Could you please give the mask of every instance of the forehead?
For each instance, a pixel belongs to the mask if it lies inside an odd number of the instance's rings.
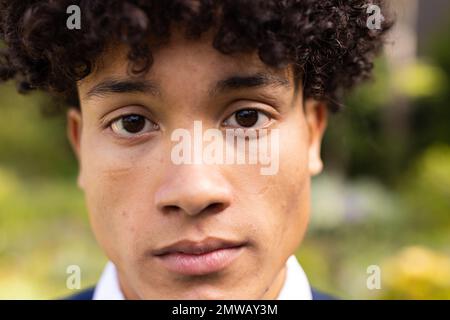
[[[180,30],[174,30],[168,42],[161,46],[152,48],[153,63],[148,73],[137,76],[156,80],[163,88],[168,85],[185,86],[187,81],[192,87],[197,83],[211,83],[226,76],[237,74],[263,74],[274,75],[287,80],[293,79],[293,73],[290,67],[280,69],[268,66],[261,61],[256,52],[242,52],[231,54],[223,54],[213,47],[213,35],[210,31],[198,39],[187,39]],[[77,83],[80,91],[84,91],[107,78],[122,78],[130,76],[128,72],[130,62],[127,58],[129,48],[124,45],[111,45],[98,59],[95,64],[95,68],[91,74]]]

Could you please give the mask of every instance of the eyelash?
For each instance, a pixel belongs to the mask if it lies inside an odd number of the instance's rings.
[[[149,121],[150,123],[156,125],[159,129],[159,125],[158,125],[153,121],[148,118],[148,117],[138,113],[128,113],[117,117],[107,122],[103,128],[108,129],[114,132],[113,127],[114,123],[115,123],[127,117],[132,116],[138,116],[144,118],[145,121]],[[130,137],[124,137],[119,135],[119,138],[130,139],[137,138],[141,136],[146,133],[140,133],[134,134],[131,133],[129,134],[134,136]]]
[[[248,107],[250,108],[245,108],[239,109],[235,111],[222,122],[223,123],[232,117],[234,116],[232,115],[236,116],[236,114],[242,111],[255,111],[258,113],[258,117],[257,121],[259,121],[259,119],[261,116],[262,115],[268,118],[269,120],[267,121],[271,121],[273,118],[267,111],[256,108],[254,108]],[[241,128],[245,130],[250,129],[260,129],[266,127],[264,126],[260,127],[262,128],[253,128],[253,126],[249,127],[242,126],[238,126],[233,128]]]

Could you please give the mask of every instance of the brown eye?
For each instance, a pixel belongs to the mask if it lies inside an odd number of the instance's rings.
[[[135,114],[130,114],[132,115],[127,115],[123,116],[112,122],[111,127],[114,132],[119,135],[127,137],[131,137],[138,134],[149,131],[157,129],[157,125],[143,116]]]
[[[244,127],[242,128],[262,127],[270,120],[268,116],[263,112],[255,109],[243,109],[235,112],[224,122],[225,125],[233,127]]]
[[[236,117],[236,121],[240,126],[247,127],[251,127],[257,123],[258,119],[258,112],[255,110],[241,110],[237,112],[236,111],[235,119]]]
[[[130,115],[122,118],[122,123],[123,129],[130,133],[137,133],[139,132],[144,128],[146,123],[146,119],[144,117],[137,115]]]

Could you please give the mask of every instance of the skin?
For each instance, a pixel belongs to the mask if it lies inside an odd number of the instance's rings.
[[[91,225],[98,242],[108,257],[118,268],[120,285],[127,299],[276,299],[286,278],[285,262],[295,252],[303,237],[309,220],[311,176],[321,172],[320,144],[326,125],[327,114],[325,104],[312,100],[303,101],[301,86],[295,88],[291,67],[273,69],[262,63],[255,53],[223,55],[211,46],[212,37],[209,33],[196,40],[187,40],[178,32],[174,32],[168,44],[153,51],[154,63],[149,72],[140,78],[154,81],[161,91],[157,96],[151,92],[107,93],[89,96],[89,91],[107,78],[127,78],[126,48],[119,46],[105,52],[99,60],[95,71],[77,84],[81,103],[81,112],[73,107],[67,114],[69,139],[79,161],[78,185],[84,191]],[[174,165],[170,157],[172,147],[171,134],[175,129],[184,128],[192,132],[194,120],[202,120],[203,130],[210,128],[224,129],[230,128],[228,119],[239,109],[257,109],[269,116],[260,121],[259,128],[280,129],[279,170],[276,175],[260,175],[260,165],[251,164],[243,165]],[[237,259],[224,269],[214,273],[196,276],[185,276],[169,271],[149,252],[183,239],[198,241],[210,236],[233,240],[246,241],[246,245]],[[266,73],[286,79],[289,86],[271,85],[229,90],[210,96],[210,88],[218,81],[231,75],[247,75],[256,73]],[[129,113],[141,114],[159,126],[134,138],[125,138],[107,126],[106,122]]]

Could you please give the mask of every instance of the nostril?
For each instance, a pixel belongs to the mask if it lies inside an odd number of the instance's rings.
[[[225,205],[222,203],[216,202],[218,203],[213,203],[207,206],[204,210],[204,211],[212,213],[217,213],[225,209]]]
[[[206,213],[210,213],[212,214],[217,213],[225,209],[225,205],[222,203],[216,202],[218,203],[212,203],[197,212],[198,213],[202,212]],[[179,206],[175,205],[167,205],[162,208],[163,212],[167,214],[171,213],[175,213],[178,212],[182,210]]]
[[[172,212],[176,212],[180,210],[180,208],[178,206],[174,205],[168,205],[163,208],[164,213],[165,212],[168,213]]]

